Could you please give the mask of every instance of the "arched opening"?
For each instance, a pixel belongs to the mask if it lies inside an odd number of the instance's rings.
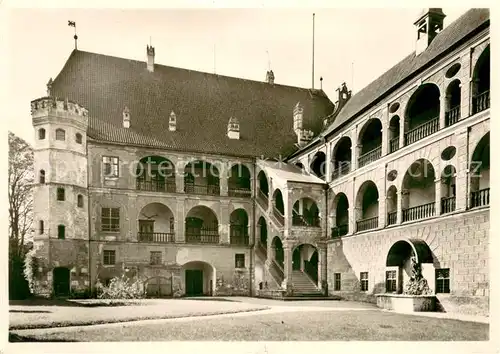
[[[390,186],[387,192],[387,199],[386,203],[387,213],[387,225],[393,225],[397,223],[397,188],[393,185],[391,186]]]
[[[294,291],[301,292],[310,292],[314,291],[318,281],[318,265],[319,261],[317,248],[310,244],[299,244],[294,250],[292,254],[292,282],[294,286]],[[313,284],[308,284],[307,280],[312,283]],[[314,285],[314,287],[310,287],[310,285]],[[303,278],[305,274],[307,277]]]
[[[391,118],[391,119],[389,123],[389,153],[392,153],[398,150],[400,146],[399,142],[400,138],[400,118],[397,114]]]
[[[274,203],[273,213],[274,215],[281,224],[282,225],[284,225],[284,203],[282,194],[280,190],[276,189],[273,195],[273,205]]]
[[[479,142],[473,153],[470,168],[470,202],[469,204],[471,208],[489,205],[490,195],[490,133],[488,132]]]
[[[357,232],[359,232],[377,228],[378,226],[379,204],[379,195],[378,190],[374,182],[370,181],[365,181],[361,186],[358,192],[356,200],[357,213],[356,218],[356,228]]]
[[[38,130],[38,139],[40,140],[44,140],[46,136],[46,130],[43,128],[42,128]]]
[[[282,270],[284,266],[284,251],[281,239],[277,236],[275,236],[272,241],[272,245],[271,245],[274,251],[274,259],[279,266],[280,266]]]
[[[381,157],[382,137],[382,124],[380,120],[376,118],[373,118],[367,121],[361,130],[358,140],[358,167],[362,167],[372,162],[377,160]]]
[[[249,245],[248,220],[248,215],[244,209],[236,209],[231,213],[230,218],[230,243],[237,245]]]
[[[446,92],[445,122],[445,126],[450,126],[454,124],[460,120],[460,113],[461,95],[460,80],[453,80],[448,86]]]
[[[141,159],[137,165],[136,174],[136,189],[139,190],[155,192],[167,192],[172,193],[176,192],[175,171],[175,166],[171,161],[166,158],[159,156],[148,156]]]
[[[326,174],[326,155],[322,151],[318,151],[313,157],[310,166],[312,172],[318,177],[322,179],[324,179],[324,178]]]
[[[440,98],[440,92],[438,87],[434,84],[427,83],[420,86],[411,97],[408,103],[405,116],[405,145],[409,145],[430,135],[439,130]]]
[[[173,295],[173,283],[171,277],[167,278],[167,277],[156,276],[148,279],[144,282],[144,285],[147,297],[156,298],[169,297]]]
[[[53,290],[54,296],[60,297],[69,296],[70,292],[70,270],[65,267],[57,267],[53,269]]]
[[[488,45],[480,56],[478,60],[474,69],[473,75],[472,96],[472,114],[474,114],[489,108],[490,106],[490,46]]]
[[[251,197],[251,178],[249,169],[245,165],[237,164],[232,166],[228,180],[228,195],[234,197]]]
[[[181,274],[183,274],[184,287],[186,296],[212,296],[214,292],[216,284],[216,271],[214,267],[208,263],[200,261],[192,261],[183,265],[181,269]]]
[[[386,261],[386,292],[391,293],[402,293],[404,284],[409,281],[412,274],[412,256],[415,263],[422,265],[422,274],[426,279],[431,280],[434,275],[433,272],[433,260],[432,253],[425,241],[418,239],[403,239],[395,242],[391,247],[388,253]]]
[[[264,171],[260,171],[258,175],[258,187],[257,200],[266,211],[268,209],[269,201],[268,202],[269,195],[269,191],[268,180],[266,175]]]
[[[209,208],[205,206],[196,206],[189,211],[185,220],[185,235],[187,243],[219,243],[218,219],[215,213]]]
[[[431,217],[435,215],[435,172],[431,163],[425,159],[419,159],[412,164],[407,170],[403,179],[402,190],[402,221],[404,222],[427,218]]]
[[[138,241],[141,242],[168,243],[175,242],[175,221],[173,212],[166,205],[159,203],[151,203],[142,208],[139,214],[138,219],[139,230],[138,231]]]
[[[339,178],[346,175],[351,171],[352,155],[352,145],[350,137],[342,137],[337,143],[333,151],[333,157],[332,161],[333,163],[332,180]]]
[[[456,205],[456,170],[454,166],[448,164],[443,170],[441,174],[441,214],[449,213],[455,211]]]
[[[216,166],[205,161],[195,161],[187,164],[184,170],[184,192],[191,194],[214,195],[220,195],[220,188],[219,171]]]
[[[45,170],[41,169],[43,170],[40,170],[39,175],[39,183],[41,184],[45,184],[46,180],[45,179]]]
[[[292,211],[293,214],[292,219],[292,225],[297,226],[316,227],[320,227],[320,223],[319,210],[317,205],[312,199],[308,198],[302,198],[294,203]]]
[[[338,193],[335,197],[333,204],[335,209],[335,226],[332,230],[332,237],[340,237],[348,234],[349,228],[349,203],[347,197],[344,193]]]
[[[259,239],[260,243],[263,247],[265,249],[266,255],[267,253],[267,238],[268,234],[267,229],[267,224],[265,219],[261,216],[259,219],[258,226],[259,224],[259,233],[260,235]]]
[[[56,138],[56,140],[63,141],[65,140],[65,130],[58,128],[58,130],[57,128],[55,132]]]

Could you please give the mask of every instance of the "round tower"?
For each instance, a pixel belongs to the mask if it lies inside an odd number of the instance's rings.
[[[34,291],[39,294],[68,295],[72,291],[83,291],[88,285],[88,200],[87,171],[88,165],[86,148],[88,123],[87,110],[76,103],[51,97],[44,97],[31,102],[32,122],[35,134],[34,155],[35,182],[34,189],[34,238],[35,250],[34,254],[38,265],[35,270],[37,283]]]

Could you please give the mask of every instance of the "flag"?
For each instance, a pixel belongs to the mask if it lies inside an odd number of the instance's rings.
[[[76,27],[76,23],[73,21],[68,21],[68,26],[75,27]]]

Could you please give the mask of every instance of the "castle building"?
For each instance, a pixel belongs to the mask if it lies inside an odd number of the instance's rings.
[[[489,10],[473,8],[445,28],[442,9],[428,8],[415,20],[415,51],[353,96],[344,83],[334,103],[322,90],[283,86],[270,70],[262,82],[240,79],[155,64],[155,48],[147,46],[145,62],[74,50],[57,77],[47,83],[47,96],[30,102],[35,133],[35,260],[35,293],[62,296],[91,289],[117,276],[137,276],[149,296],[220,295],[271,296],[275,297],[325,295],[372,302],[382,294],[402,294],[414,264],[419,264],[431,290],[446,311],[488,313],[489,292],[488,241],[489,237],[490,93]]]

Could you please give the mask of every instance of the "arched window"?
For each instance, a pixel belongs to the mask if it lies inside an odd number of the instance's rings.
[[[77,205],[78,207],[83,208],[84,204],[84,200],[82,195],[78,195],[77,200]]]
[[[56,129],[56,140],[64,141],[65,139],[65,132],[64,130],[59,128],[60,129]]]
[[[65,226],[63,225],[58,225],[58,239],[65,239]]]
[[[44,128],[42,128],[38,130],[38,136],[39,140],[44,140],[46,135],[46,132]]]
[[[80,133],[76,133],[75,138],[77,144],[82,144],[82,135]]]
[[[44,222],[45,221],[41,220],[39,222],[39,234],[43,234],[44,232]]]
[[[60,201],[64,201],[65,199],[65,192],[64,188],[58,188],[57,191],[57,200]]]
[[[40,170],[39,175],[39,183],[41,184],[45,184],[45,172],[44,170]]]

